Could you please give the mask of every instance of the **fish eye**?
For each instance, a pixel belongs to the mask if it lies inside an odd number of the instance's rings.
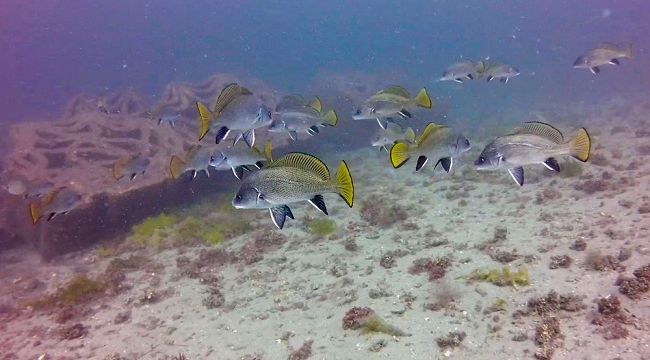
[[[373,108],[371,108],[370,111],[373,115],[375,113],[375,109]]]
[[[354,114],[355,115],[360,115],[361,114],[361,110],[359,109],[357,109]]]
[[[479,162],[485,162],[485,158],[482,156],[480,157],[479,158]]]
[[[237,200],[242,200],[242,196],[239,194],[237,194],[235,198]]]

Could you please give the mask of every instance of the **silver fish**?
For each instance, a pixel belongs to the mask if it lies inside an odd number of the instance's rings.
[[[429,109],[432,107],[432,102],[425,88],[422,88],[415,97],[412,97],[408,91],[402,87],[393,85],[383,90],[381,90],[366,100],[362,106],[354,111],[352,116],[353,120],[376,120],[381,128],[386,128],[388,119],[399,118],[407,119],[412,117],[410,110],[418,106]]]
[[[486,146],[474,164],[478,170],[494,170],[505,167],[515,182],[522,187],[524,183],[524,171],[522,166],[532,164],[540,164],[551,170],[559,172],[560,166],[555,158],[559,156],[571,156],[583,162],[587,161],[590,155],[591,141],[586,129],[580,128],[574,138],[566,143],[561,132],[550,125],[540,122],[527,122],[510,134],[499,137]]]
[[[175,123],[181,118],[181,114],[179,113],[175,113],[173,114],[164,114],[158,117],[158,125],[167,124],[173,128],[175,127]]]
[[[270,132],[283,132],[288,134],[292,140],[297,140],[297,133],[306,133],[313,136],[319,133],[319,127],[334,126],[338,123],[338,118],[336,113],[333,109],[322,113],[322,107],[319,99],[317,97],[309,103],[307,103],[299,97],[295,96],[290,96],[282,99],[278,104],[273,115],[273,121],[267,130]]]
[[[403,128],[397,124],[393,123],[388,123],[386,129],[379,129],[373,138],[372,137],[371,145],[375,147],[379,147],[379,151],[384,150],[388,151],[388,146],[392,146],[396,141],[406,141],[412,143],[415,141],[415,132],[410,127],[405,130],[401,129]]]
[[[50,182],[45,180],[29,181],[22,179],[14,179],[7,182],[3,187],[9,194],[17,196],[22,196],[26,199],[30,199],[39,198],[43,196],[49,192],[54,188],[54,184]]]
[[[50,192],[38,202],[30,203],[29,206],[29,212],[34,225],[38,222],[40,218],[47,216],[47,221],[49,221],[59,214],[66,214],[80,204],[82,198],[80,194],[66,187],[61,187]]]
[[[169,167],[170,173],[173,179],[178,179],[184,172],[191,171],[191,179],[194,179],[199,171],[205,172],[206,176],[209,177],[209,172],[210,160],[212,156],[212,152],[207,148],[201,145],[194,145],[188,150],[184,160],[175,155],[171,158]]]
[[[197,107],[200,117],[200,128],[199,141],[212,129],[216,129],[216,135],[215,139],[217,144],[226,139],[233,130],[238,132],[234,140],[234,144],[243,138],[250,148],[254,145],[255,139],[255,129],[270,125],[272,121],[271,113],[251,91],[234,83],[226,86],[222,91],[218,97],[213,111],[210,111],[202,102],[197,102]]]
[[[245,170],[251,171],[249,166],[253,166],[258,169],[262,168],[265,162],[270,161],[270,143],[265,148],[266,152],[264,153],[255,147],[249,148],[245,146],[240,146],[234,145],[225,149],[216,151],[210,160],[210,166],[214,167],[217,170],[225,170],[230,169],[237,179],[241,179]]]
[[[338,193],[351,208],[354,198],[354,188],[352,178],[345,161],[341,161],[337,174],[332,178],[326,165],[320,160],[314,156],[302,153],[290,153],[276,161],[244,178],[238,191],[232,201],[234,207],[240,209],[269,209],[273,222],[279,229],[283,228],[286,218],[294,218],[288,204],[305,201],[309,202],[324,214],[328,214],[322,194],[327,193]]]
[[[516,68],[512,66],[505,64],[494,64],[487,67],[484,73],[487,82],[489,82],[493,79],[497,79],[503,83],[507,83],[510,78],[520,75],[520,71]]]
[[[130,180],[134,180],[138,174],[144,174],[146,171],[150,163],[150,160],[140,154],[130,155],[120,159],[115,162],[112,169],[112,175],[115,180],[119,180],[126,175],[129,175]]]
[[[621,46],[610,43],[602,43],[597,47],[590,50],[576,59],[573,65],[574,68],[587,68],[594,74],[598,74],[600,71],[600,66],[608,64],[613,65],[620,65],[620,59],[630,59],[633,57],[632,50],[630,45]]]
[[[444,71],[442,76],[438,81],[454,81],[460,83],[467,79],[472,80],[479,79],[482,75],[485,70],[485,65],[483,61],[475,62],[471,60],[467,60],[454,64],[449,67]]]

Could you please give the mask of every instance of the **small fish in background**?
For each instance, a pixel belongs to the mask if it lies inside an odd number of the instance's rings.
[[[336,126],[338,120],[338,116],[334,110],[322,111],[322,105],[320,101],[316,96],[310,103],[298,96],[286,96],[278,104],[273,115],[273,121],[266,130],[273,132],[279,133],[283,132],[288,134],[293,141],[297,140],[297,133],[306,133],[311,136],[315,136],[320,132],[318,127]]]
[[[126,156],[116,161],[113,166],[112,171],[113,178],[116,180],[120,180],[122,178],[126,175],[129,175],[130,180],[134,180],[138,174],[144,175],[150,163],[150,160],[140,154]]]
[[[409,111],[416,107],[420,107],[430,109],[433,104],[425,88],[422,88],[414,98],[407,90],[400,86],[393,85],[383,90],[381,90],[366,100],[360,108],[353,111],[352,120],[376,120],[380,126],[385,129],[388,121],[393,121],[394,117],[406,119],[413,117]]]
[[[106,114],[120,114],[120,110],[118,109],[109,109],[108,101],[106,96],[102,96],[97,99],[97,107],[98,111],[103,113]]]
[[[62,187],[51,191],[39,201],[37,202],[30,203],[28,207],[33,224],[37,223],[39,219],[45,216],[47,221],[50,221],[59,214],[64,215],[78,206],[82,199],[81,195],[74,191],[66,187]]]
[[[600,44],[599,46],[586,52],[585,54],[578,57],[573,64],[573,68],[585,68],[590,70],[595,75],[600,72],[600,66],[608,64],[613,65],[620,65],[620,59],[632,59],[633,55],[631,45],[620,46],[612,43],[605,42]]]
[[[170,127],[174,128],[175,126],[176,121],[177,121],[181,118],[181,114],[179,113],[175,113],[173,114],[164,114],[158,117],[157,122],[158,120],[158,125],[168,124]]]
[[[493,65],[488,65],[483,74],[486,78],[486,81],[489,82],[494,79],[498,79],[500,82],[507,84],[510,78],[515,77],[520,75],[520,71],[516,68],[510,65],[504,64],[491,64]]]
[[[48,181],[44,180],[33,181],[29,181],[22,179],[12,179],[2,186],[5,191],[12,195],[17,196],[21,196],[26,199],[30,199],[39,198],[45,195],[49,192],[54,188],[54,184]]]
[[[232,131],[238,131],[233,143],[236,143],[243,138],[246,143],[249,147],[253,147],[255,140],[255,129],[268,126],[272,123],[271,112],[255,97],[251,91],[235,83],[230,83],[221,92],[218,97],[213,110],[211,112],[206,105],[200,102],[195,103],[197,107],[200,117],[200,126],[199,141],[203,139],[208,132],[212,129],[216,129],[216,133],[215,140],[217,144],[225,140]]]
[[[389,151],[391,164],[394,168],[398,168],[405,164],[411,157],[418,156],[415,170],[420,171],[428,162],[430,158],[437,159],[434,169],[440,164],[447,173],[451,171],[453,166],[453,158],[457,157],[471,149],[470,143],[468,139],[461,135],[454,136],[450,128],[446,126],[433,123],[429,123],[424,129],[415,142],[411,143],[403,141],[399,141],[394,144]]]
[[[261,151],[255,147],[250,148],[246,146],[234,145],[225,149],[216,151],[214,155],[211,158],[209,164],[217,170],[231,170],[237,179],[241,180],[243,176],[244,170],[251,171],[250,165],[258,169],[262,168],[264,166],[264,162],[271,162],[271,144],[267,142],[264,152]]]
[[[416,135],[412,128],[408,127],[405,131],[399,124],[392,123],[388,123],[386,129],[379,129],[373,137],[371,143],[372,147],[378,147],[380,152],[384,150],[388,152],[388,146],[392,146],[396,141],[404,141],[410,143],[414,143]]]
[[[209,178],[209,168],[212,155],[211,151],[207,148],[201,145],[193,145],[187,152],[185,156],[185,160],[181,159],[180,157],[175,155],[171,157],[169,168],[172,179],[178,179],[184,172],[191,171],[191,179],[195,178],[198,172],[203,171]]]
[[[282,229],[287,217],[293,219],[294,217],[288,205],[297,202],[307,201],[327,216],[328,212],[322,194],[327,193],[336,193],[340,195],[349,207],[353,207],[354,195],[354,187],[352,178],[346,162],[342,160],[335,176],[331,177],[329,170],[321,160],[311,155],[303,153],[290,153],[244,178],[231,204],[238,209],[269,209],[273,222],[277,228]]]
[[[454,64],[450,66],[444,71],[442,76],[438,81],[454,81],[460,83],[467,79],[472,80],[480,79],[485,71],[485,63],[482,61],[475,62],[471,60],[465,60],[465,61]]]
[[[542,122],[527,122],[510,134],[499,137],[486,146],[474,164],[478,170],[494,170],[506,167],[513,180],[520,186],[524,185],[524,171],[522,166],[532,164],[540,164],[551,170],[559,172],[560,166],[555,158],[561,156],[570,156],[583,162],[587,161],[590,155],[591,141],[586,129],[580,128],[574,138],[566,143],[561,132],[552,126]]]

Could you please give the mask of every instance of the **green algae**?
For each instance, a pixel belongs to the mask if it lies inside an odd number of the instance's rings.
[[[336,225],[334,221],[326,218],[322,218],[320,219],[316,219],[310,220],[307,224],[309,230],[313,235],[322,236],[327,236],[333,233],[336,229]]]
[[[411,336],[398,328],[388,323],[381,318],[377,315],[373,314],[361,325],[360,329],[362,334],[382,333],[387,335],[399,337],[404,336]]]
[[[170,230],[178,221],[177,217],[173,215],[169,215],[162,213],[156,216],[147,218],[140,223],[133,226],[130,238],[136,245],[157,248],[161,248],[164,239],[168,234]]]
[[[27,303],[27,306],[37,309],[42,309],[51,308],[59,306],[74,306],[85,302],[104,293],[108,286],[104,281],[89,278],[84,275],[79,275],[74,277],[62,287],[59,288],[55,293],[45,296],[41,299]]]
[[[530,285],[528,270],[524,266],[518,268],[516,272],[512,272],[509,267],[505,266],[500,271],[499,269],[477,270],[473,271],[469,276],[469,280],[488,282],[498,286],[510,286],[514,288]]]

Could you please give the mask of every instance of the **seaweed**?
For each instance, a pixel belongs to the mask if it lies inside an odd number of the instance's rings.
[[[27,306],[37,309],[43,309],[57,307],[75,306],[88,301],[103,293],[109,287],[106,282],[89,278],[84,275],[80,275],[73,277],[65,286],[61,287],[54,293],[46,296],[39,300],[28,303]]]
[[[394,336],[410,336],[397,328],[387,323],[370,308],[366,307],[353,307],[347,312],[343,318],[342,324],[344,330],[350,329],[355,330],[361,330],[361,334],[376,333],[383,333]]]
[[[320,219],[313,219],[308,222],[307,225],[310,233],[317,236],[324,237],[329,235],[335,232],[336,226],[334,221],[326,218]]]
[[[528,270],[524,266],[518,268],[516,272],[512,272],[509,267],[505,266],[500,270],[496,269],[480,270],[476,270],[469,274],[469,280],[488,282],[498,286],[510,286],[514,288],[530,285]]]
[[[140,246],[147,246],[157,248],[161,248],[163,240],[167,235],[169,230],[176,224],[178,220],[176,216],[175,216],[162,213],[157,216],[147,218],[140,223],[133,226],[130,238],[131,241]]]
[[[496,312],[502,312],[506,311],[507,307],[507,301],[501,298],[497,298],[494,302],[483,311],[484,314],[488,314]]]

